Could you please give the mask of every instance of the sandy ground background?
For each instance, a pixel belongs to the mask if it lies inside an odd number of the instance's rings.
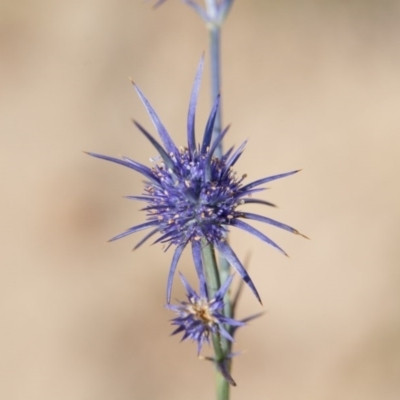
[[[116,156],[123,154],[147,164],[155,152],[129,121],[132,116],[151,130],[151,124],[127,77],[132,76],[151,101],[177,142],[184,145],[187,103],[197,63],[208,42],[204,28],[193,11],[172,0],[155,12],[147,2],[130,0],[98,1],[4,0],[0,3],[1,171],[0,398],[6,400],[94,400],[213,399],[213,377],[211,365],[196,358],[194,345],[170,337],[169,312],[164,309],[165,282],[172,253],[148,245],[132,253],[140,234],[106,246],[106,239],[143,220],[139,207],[121,196],[141,193],[141,177],[133,171],[84,156],[83,149]],[[237,170],[252,179],[303,167],[301,174],[274,183],[264,197],[280,205],[276,210],[267,210],[271,217],[290,224],[311,237],[311,242],[267,226],[262,229],[288,251],[290,259],[244,234],[234,233],[231,240],[241,258],[251,251],[251,273],[263,299],[266,316],[240,331],[236,348],[245,352],[236,359],[233,373],[239,385],[233,390],[232,399],[317,400],[394,400],[400,398],[400,207],[399,173],[400,163],[400,3],[395,1],[236,1],[223,34],[223,120],[233,123],[227,146],[251,139]],[[197,122],[202,130],[210,106],[208,70],[204,77]],[[244,316],[262,309],[247,289],[238,314]],[[190,256],[186,254],[179,268],[193,278]],[[181,297],[181,287],[176,283],[174,297]]]

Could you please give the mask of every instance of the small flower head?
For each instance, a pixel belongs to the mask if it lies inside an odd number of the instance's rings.
[[[168,308],[176,312],[178,316],[172,320],[172,324],[178,327],[172,334],[183,332],[182,340],[188,339],[197,342],[198,350],[198,355],[201,351],[202,347],[205,342],[209,343],[210,335],[219,333],[228,340],[233,342],[233,337],[228,331],[232,327],[236,328],[244,325],[246,323],[223,316],[224,304],[224,297],[232,281],[233,275],[228,278],[211,300],[208,300],[206,293],[200,288],[200,295],[192,288],[182,274],[179,275],[185,288],[188,301],[180,302],[180,305],[167,305]]]
[[[234,0],[224,0],[206,1],[205,7],[202,7],[197,1],[193,0],[183,0],[181,1],[190,7],[207,23],[211,25],[220,25],[224,20],[228,14]],[[154,8],[158,7],[167,0],[159,0],[155,2]]]
[[[256,296],[260,300],[257,290],[241,262],[224,238],[230,226],[246,231],[286,254],[279,246],[263,233],[244,221],[253,220],[269,224],[296,234],[300,233],[289,226],[262,215],[241,211],[241,206],[252,203],[267,205],[272,204],[264,200],[253,198],[254,194],[264,190],[260,185],[294,174],[299,171],[293,171],[263,178],[244,184],[245,175],[238,176],[233,168],[243,152],[246,141],[235,152],[232,147],[220,159],[213,155],[229,129],[227,127],[212,143],[212,133],[219,105],[219,96],[216,100],[209,117],[201,143],[197,144],[195,134],[195,112],[203,64],[201,59],[198,69],[189,105],[187,128],[187,146],[178,148],[175,144],[147,99],[138,87],[134,85],[161,139],[162,145],[136,121],[134,123],[139,130],[151,143],[160,155],[160,162],[155,164],[150,168],[126,157],[120,159],[89,152],[92,156],[117,163],[132,169],[141,174],[146,178],[143,194],[139,196],[128,196],[128,198],[144,202],[147,221],[132,227],[112,239],[115,240],[142,230],[150,229],[149,233],[137,244],[136,248],[155,235],[159,235],[154,243],[160,242],[175,248],[167,284],[167,300],[169,304],[173,279],[179,259],[186,245],[191,244],[195,267],[200,280],[200,285],[205,286],[205,280],[201,256],[202,243],[207,242],[216,248],[229,263],[234,267]]]

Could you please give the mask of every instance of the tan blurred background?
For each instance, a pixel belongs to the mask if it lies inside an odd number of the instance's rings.
[[[184,145],[187,105],[195,70],[202,51],[208,48],[203,24],[190,9],[172,0],[155,12],[150,4],[133,0],[97,1],[4,0],[0,3],[1,199],[1,275],[0,398],[6,400],[94,400],[213,399],[212,366],[196,358],[195,346],[170,337],[169,312],[164,309],[165,283],[172,252],[162,254],[160,245],[129,251],[142,236],[138,234],[105,246],[106,239],[143,220],[138,205],[121,197],[141,193],[141,177],[133,171],[84,156],[82,149],[116,156],[123,154],[145,163],[156,153],[131,124],[131,117],[154,129],[127,78],[132,76],[151,101],[177,142]],[[270,227],[262,228],[292,255],[289,259],[247,235],[235,232],[231,238],[240,258],[251,252],[251,274],[262,296],[267,315],[239,332],[236,350],[245,352],[236,359],[233,373],[239,385],[233,390],[232,399],[316,400],[394,400],[400,398],[400,271],[399,267],[400,69],[400,4],[396,1],[263,1],[237,0],[223,34],[223,120],[233,123],[227,146],[251,139],[237,170],[253,179],[302,167],[303,173],[274,183],[264,197],[279,204],[279,209],[267,210],[270,216],[294,226],[312,238],[310,242]],[[204,76],[197,122],[202,130],[209,107],[209,71]],[[247,288],[238,314],[242,317],[262,310]],[[180,263],[180,270],[193,277],[189,254]],[[181,287],[176,283],[174,297],[181,296]]]

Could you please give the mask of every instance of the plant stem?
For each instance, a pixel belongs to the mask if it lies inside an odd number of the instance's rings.
[[[206,0],[206,7],[209,20],[207,26],[209,33],[210,59],[211,73],[211,102],[213,105],[217,96],[221,94],[221,21],[218,21],[218,2],[215,0]],[[203,239],[202,246],[203,263],[206,276],[209,298],[212,298],[221,286],[230,276],[230,266],[224,257],[219,257],[219,269],[216,261],[214,249],[207,241]],[[231,352],[231,343],[220,335],[216,334],[212,337],[213,341],[216,363],[222,362],[227,363],[227,368],[229,373],[231,361],[226,358]],[[216,377],[216,390],[217,400],[229,400],[230,394],[230,384],[217,368]],[[212,141],[215,141],[222,131],[222,102],[221,100],[213,128]],[[226,317],[232,317],[232,311],[229,290],[224,297],[224,313]],[[221,141],[215,152],[215,157],[221,159],[223,154],[223,145]],[[226,330],[231,330],[227,325]]]
[[[216,22],[217,23],[209,23],[207,26],[209,31],[209,35],[211,74],[211,88],[212,104],[216,98],[221,92],[221,28],[220,24]],[[222,97],[221,97],[219,109],[216,118],[213,130],[213,141],[221,134],[222,128]],[[220,272],[220,279],[223,284],[230,275],[230,266],[226,259],[221,256],[219,260]],[[230,301],[229,292],[227,292],[224,301],[225,306],[224,311],[225,316],[230,317],[232,316],[231,302]],[[216,5],[214,1],[211,0],[207,3],[213,3],[215,4],[208,4],[208,13],[216,16]],[[216,157],[221,158],[223,153],[223,144],[222,141],[217,148],[215,154]]]
[[[224,377],[220,373],[216,373],[216,390],[217,400],[229,400],[230,396],[230,385]]]
[[[221,93],[221,66],[220,53],[221,29],[219,25],[215,24],[209,24],[208,26],[209,32],[210,52],[211,62],[210,60],[211,68],[211,99],[213,104],[218,95]],[[216,118],[213,130],[213,141],[219,136],[222,130],[222,121],[221,108],[221,102],[219,108]],[[215,156],[221,159],[223,150],[222,143],[220,143],[215,152]]]
[[[219,289],[221,285],[218,267],[216,261],[215,254],[213,246],[209,244],[207,240],[204,237],[201,241],[203,263],[205,271],[208,294],[209,298],[213,298]]]
[[[209,298],[213,298],[220,287],[220,277],[213,246],[208,243],[206,239],[202,239],[201,246],[202,244],[202,256],[206,279]],[[212,339],[214,350],[214,358],[217,366],[219,362],[224,361],[230,350],[228,340],[223,337],[218,333],[212,335]],[[229,400],[229,383],[220,372],[217,367],[216,376],[216,382],[217,400]]]

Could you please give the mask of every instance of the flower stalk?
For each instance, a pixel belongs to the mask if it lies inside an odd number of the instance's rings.
[[[230,375],[230,368],[231,362],[227,358],[231,351],[231,342],[217,333],[212,336],[215,357],[216,369],[216,390],[217,400],[229,400],[230,388],[230,384],[236,385]],[[209,297],[213,297],[221,286],[220,279],[220,272],[218,268],[213,246],[204,241],[202,244],[202,253],[207,285]],[[225,363],[230,380],[222,373],[218,367],[218,363]],[[227,298],[230,306],[230,297],[228,292],[224,298],[224,313],[226,317],[230,317],[226,313]]]
[[[220,25],[216,24],[207,24],[209,32],[210,63],[211,69],[211,97],[212,103],[221,92],[221,53],[220,49],[221,39],[221,29]],[[216,117],[214,126],[213,135],[213,140],[215,140],[220,134],[222,130],[222,122],[221,103]],[[223,151],[223,145],[221,141],[216,150],[215,155],[216,157],[221,158]]]
[[[207,11],[210,18],[207,26],[209,33],[210,64],[211,68],[211,100],[214,101],[221,93],[221,30],[222,24],[226,16],[226,14],[218,19],[218,3],[214,0],[208,0],[206,3]],[[219,259],[219,270],[216,271],[220,276],[220,281],[225,282],[231,274],[231,270],[230,265],[225,258],[220,256]],[[214,125],[213,136],[214,141],[222,133],[222,100],[220,100],[220,105]],[[230,296],[228,292],[225,297],[224,310],[225,316],[230,317],[232,316],[232,309]],[[221,140],[216,150],[215,155],[216,157],[221,158],[223,153],[223,141]],[[229,12],[227,8],[226,13]]]

